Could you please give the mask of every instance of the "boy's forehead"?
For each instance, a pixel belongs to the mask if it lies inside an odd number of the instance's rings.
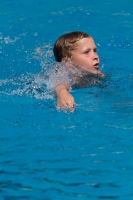
[[[76,42],[77,47],[82,46],[96,46],[95,42],[94,42],[93,38],[89,37],[91,38],[87,37],[89,38],[83,38]]]

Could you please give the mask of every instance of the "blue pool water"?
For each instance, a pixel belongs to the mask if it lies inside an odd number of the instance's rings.
[[[113,199],[126,200],[133,200],[133,84],[133,4],[132,0],[110,1],[85,0],[65,1],[64,0],[48,1],[43,0],[15,1],[4,0],[0,2],[0,116],[0,199],[6,200],[10,199],[61,200]],[[77,104],[76,109],[74,113],[65,113],[56,111],[56,100],[50,92],[45,90],[41,92],[33,88],[40,87],[42,83],[37,74],[50,63],[54,61],[52,50],[53,45],[56,39],[62,34],[73,30],[78,30],[86,32],[93,36],[96,42],[98,49],[98,53],[101,59],[101,64],[100,68],[110,77],[107,84],[83,89],[73,90],[72,93]]]

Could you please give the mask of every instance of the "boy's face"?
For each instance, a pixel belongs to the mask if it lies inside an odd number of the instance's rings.
[[[96,52],[96,46],[94,40],[90,37],[91,38],[87,37],[89,38],[84,38],[79,40],[76,44],[77,44],[77,48],[73,51],[72,52],[72,56],[71,63],[74,64],[75,64],[88,71],[88,72],[95,73],[96,75],[99,65],[100,62],[98,54]]]

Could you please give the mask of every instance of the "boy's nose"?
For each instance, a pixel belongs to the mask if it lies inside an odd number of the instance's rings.
[[[99,57],[97,53],[95,52],[94,51],[93,59],[98,60]]]

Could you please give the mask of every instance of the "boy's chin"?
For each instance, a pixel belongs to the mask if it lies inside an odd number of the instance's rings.
[[[92,67],[97,70],[98,70],[99,66],[100,65],[97,65]]]
[[[99,68],[94,68],[94,67],[91,69],[87,71],[94,74],[97,74],[99,70],[97,69]]]
[[[97,69],[93,69],[95,70],[91,70],[89,71],[88,69],[88,73],[92,74],[93,77],[93,75],[96,76],[94,75],[98,76],[96,75],[101,76],[103,77],[104,75],[105,74],[101,71]]]

